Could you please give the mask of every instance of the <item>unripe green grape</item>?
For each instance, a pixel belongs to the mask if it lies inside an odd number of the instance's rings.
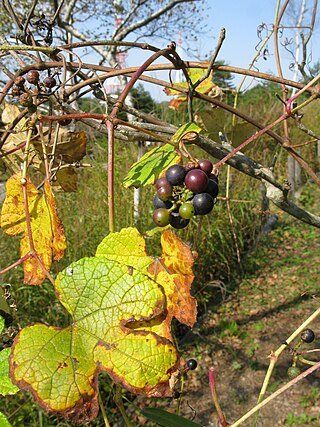
[[[179,210],[179,214],[182,218],[187,219],[191,219],[194,215],[195,212],[194,209],[193,205],[190,203],[184,203],[180,206]]]

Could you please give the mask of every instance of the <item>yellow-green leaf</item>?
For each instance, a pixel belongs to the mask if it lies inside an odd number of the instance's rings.
[[[179,307],[172,311],[174,301],[180,305],[181,298],[174,299],[172,294],[174,289],[183,294],[182,290],[177,289],[185,272],[188,281],[193,277],[190,271],[193,261],[190,248],[179,246],[183,243],[170,232],[163,240],[164,250],[163,255],[153,269],[151,263],[153,259],[146,253],[144,240],[136,229],[130,228],[108,235],[98,247],[96,257],[82,259],[72,264],[58,275],[55,285],[56,293],[73,320],[65,329],[38,324],[25,328],[15,338],[10,359],[10,370],[14,383],[21,388],[29,390],[43,408],[77,421],[91,422],[97,414],[98,373],[106,370],[114,381],[132,392],[149,396],[170,396],[172,392],[171,375],[179,371],[179,357],[170,337],[172,315],[178,316]],[[175,243],[184,253],[180,256],[174,253],[171,260],[169,253]],[[181,308],[185,311],[189,309],[182,304]],[[163,268],[167,270],[164,275]]]

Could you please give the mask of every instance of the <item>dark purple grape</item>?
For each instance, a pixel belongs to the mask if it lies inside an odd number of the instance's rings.
[[[39,72],[36,70],[31,70],[27,73],[26,77],[27,81],[31,84],[36,85],[39,81]]]
[[[153,199],[153,202],[152,202],[155,209],[162,208],[170,209],[172,206],[172,202],[168,200],[169,201],[163,201],[160,199],[159,198],[157,194],[156,194]]]
[[[302,331],[300,336],[303,341],[307,343],[310,343],[314,341],[315,337],[315,336],[314,332],[310,329],[304,329],[306,330]]]
[[[163,186],[166,185],[170,184],[166,178],[164,177],[162,177],[158,179],[155,184],[156,188],[158,189]]]
[[[170,225],[175,228],[177,229],[181,229],[186,227],[189,223],[190,220],[189,219],[185,219],[180,216],[178,212],[171,212],[170,217]]]
[[[182,166],[177,164],[169,167],[166,172],[166,178],[171,185],[176,186],[181,185],[183,184],[186,173],[185,168]]]
[[[200,193],[195,195],[192,201],[195,210],[195,214],[198,215],[205,215],[212,211],[214,205],[214,201],[210,194],[206,193]]]
[[[219,191],[219,188],[217,182],[211,179],[209,179],[208,182],[208,184],[205,190],[205,192],[211,195],[214,200],[218,195]]]
[[[184,181],[187,188],[191,191],[195,193],[200,193],[204,191],[208,184],[208,177],[205,172],[199,169],[196,169],[189,171],[185,177],[185,181]]]
[[[56,82],[55,78],[50,76],[46,77],[43,81],[45,87],[46,85],[46,87],[51,89],[51,88],[55,87],[57,83]]]
[[[203,159],[198,161],[198,164],[201,170],[205,172],[209,177],[211,173],[213,168],[213,165],[211,161],[206,159]]]
[[[164,208],[158,208],[160,209],[156,209],[153,214],[153,221],[157,226],[162,227],[163,227],[169,224],[170,220],[170,214],[168,210]]]
[[[157,194],[160,200],[165,201],[169,200],[169,199],[172,195],[172,186],[169,184],[163,186],[159,188],[158,187]]]

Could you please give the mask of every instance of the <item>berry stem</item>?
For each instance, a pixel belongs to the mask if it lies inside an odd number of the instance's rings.
[[[296,337],[299,336],[302,331],[315,319],[320,315],[320,306],[313,314],[302,323],[278,349],[270,354],[270,363],[262,385],[260,393],[258,399],[257,403],[260,404],[264,399],[264,398],[273,370],[278,359],[281,354]],[[255,427],[259,416],[259,412],[258,411],[252,423],[252,427]]]
[[[234,423],[229,426],[232,427],[236,427],[243,423],[246,420],[251,416],[258,411],[264,406],[284,392],[290,388],[302,379],[306,378],[309,375],[315,371],[320,368],[320,362],[317,362],[316,364],[305,371],[276,391],[269,396],[260,403],[258,404],[239,419]]]
[[[231,425],[226,421],[226,420],[221,407],[219,403],[216,391],[215,384],[215,376],[214,374],[215,372],[213,367],[209,367],[209,381],[212,398],[214,404],[218,415],[220,425],[223,427],[227,427]]]

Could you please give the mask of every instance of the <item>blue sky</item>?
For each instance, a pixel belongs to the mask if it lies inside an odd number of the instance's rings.
[[[256,52],[255,47],[258,43],[257,30],[258,26],[263,23],[268,24],[273,24],[277,0],[227,0],[223,1],[219,0],[208,0],[209,7],[208,12],[209,16],[207,20],[203,21],[203,28],[206,34],[201,34],[197,47],[204,59],[206,53],[214,48],[219,37],[220,29],[223,26],[226,30],[226,37],[219,55],[218,59],[224,60],[230,65],[247,68]],[[260,58],[256,65],[260,71],[276,73],[276,69],[273,52],[273,36],[269,42],[269,47],[270,55],[266,61]],[[288,66],[292,60],[290,54],[282,50],[283,58],[283,72],[285,77],[289,78],[293,78],[293,72],[289,70]],[[312,45],[313,53],[313,63],[319,58],[319,28],[315,32],[316,38]],[[167,99],[160,88],[152,88],[149,84],[147,88],[155,98]],[[127,61],[129,65],[137,65],[137,60],[141,60],[144,56],[140,54],[131,54]],[[294,32],[287,29],[285,35],[289,38],[294,36]],[[182,59],[195,59],[186,53],[182,53]],[[165,78],[165,74],[157,73],[158,78]],[[240,77],[234,79],[235,84],[239,83]],[[264,40],[266,35],[266,31],[262,35]],[[250,85],[250,79],[246,84]],[[183,42],[183,31],[182,33],[182,44]],[[299,0],[296,1],[300,4]]]

